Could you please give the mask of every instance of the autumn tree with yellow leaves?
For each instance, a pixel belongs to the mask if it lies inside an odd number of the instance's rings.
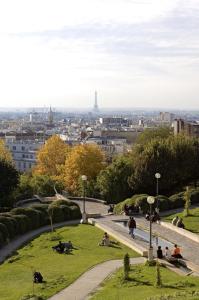
[[[10,163],[14,163],[13,162],[12,156],[10,151],[6,148],[4,140],[0,139],[0,160],[4,160]]]
[[[96,178],[99,173],[105,166],[105,158],[104,154],[98,146],[93,144],[87,144],[85,145],[78,145],[73,147],[66,160],[63,172],[62,177],[63,182],[67,190],[74,194],[78,194],[79,187],[81,175],[87,175],[88,183],[96,180]]]
[[[50,176],[54,178],[60,175],[61,170],[64,165],[69,152],[70,152],[70,147],[64,143],[64,142],[59,136],[55,135],[54,135],[48,139],[42,148],[38,151],[37,156],[37,163],[35,168],[33,172],[34,175],[46,175]]]

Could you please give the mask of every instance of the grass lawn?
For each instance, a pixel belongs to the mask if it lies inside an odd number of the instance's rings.
[[[183,220],[184,225],[185,223],[185,229],[186,229],[194,233],[199,233],[199,208],[193,208],[195,209],[190,209],[190,216],[186,217],[183,216],[183,211],[182,213],[178,213],[176,214],[170,215],[164,218],[164,221],[168,221],[171,222],[174,217],[177,216],[181,217]]]
[[[35,239],[24,247],[19,250],[17,255],[13,256],[1,265],[0,266],[0,300],[20,300],[22,296],[33,293],[33,270],[39,270],[43,276],[46,283],[34,285],[35,294],[42,295],[46,299],[67,286],[92,266],[104,261],[111,259],[123,258],[124,254],[128,252],[131,257],[135,257],[139,255],[122,244],[115,245],[114,247],[101,247],[97,245],[102,238],[103,232],[95,227],[90,225],[76,225],[74,226],[68,226],[57,230],[56,233],[60,236],[60,240],[65,241],[71,240],[73,244],[77,249],[72,251],[72,254],[59,254],[54,252],[51,247],[57,244],[58,240],[52,242],[51,237],[52,237],[51,233],[46,233]]]
[[[185,277],[180,276],[164,267],[160,267],[161,278],[162,280],[163,286],[160,288],[155,287],[156,275],[156,267],[152,267],[141,265],[137,266],[132,266],[130,272],[128,281],[123,281],[123,270],[121,269],[109,279],[104,282],[98,292],[91,297],[92,300],[154,300],[158,299],[165,300],[171,300],[176,299],[183,300],[187,299],[194,300],[199,299],[199,277]],[[163,295],[170,295],[170,297],[163,297]]]

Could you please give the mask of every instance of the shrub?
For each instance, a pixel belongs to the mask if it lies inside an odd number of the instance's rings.
[[[1,232],[0,230],[0,248],[2,244],[3,245],[5,241],[2,233]]]
[[[0,213],[8,212],[13,208],[10,207],[0,207]]]
[[[5,224],[1,223],[0,224],[0,232],[3,238],[3,241],[6,242],[9,238],[9,233],[7,228]]]
[[[198,189],[196,190],[192,190],[191,193],[191,204],[194,204],[199,203],[199,190]]]
[[[64,220],[70,220],[71,215],[71,211],[70,207],[69,207],[65,205],[60,205],[60,208],[63,212],[64,216]]]
[[[59,222],[63,222],[64,220],[64,213],[63,211],[59,206],[55,205],[50,205],[52,206],[48,208],[51,209],[52,219],[53,223]]]
[[[80,219],[82,215],[81,214],[80,208],[76,206],[70,206],[70,211],[71,215],[70,219]]]
[[[17,225],[16,227],[17,222],[16,221],[14,222],[12,218],[3,216],[0,216],[0,223],[3,223],[7,228],[9,234],[9,238],[13,238],[17,233]]]
[[[18,232],[19,234],[23,234],[30,230],[31,226],[31,222],[29,218],[25,215],[13,215],[13,218],[17,221],[18,225]]]
[[[21,214],[25,215],[30,219],[31,223],[31,229],[34,229],[40,227],[40,226],[42,222],[42,216],[40,211],[30,208],[16,208],[12,210],[11,213],[15,215]]]
[[[170,201],[168,197],[161,195],[157,195],[159,196],[155,197],[156,200],[155,205],[157,205],[157,198],[158,200],[158,206],[161,212],[162,211],[167,210],[171,208]]]
[[[126,253],[124,257],[123,263],[124,265],[124,280],[128,280],[129,278],[130,264],[130,259],[128,253]]]
[[[184,192],[180,192],[182,193],[175,194],[169,197],[170,205],[170,209],[174,209],[176,208],[183,207],[184,205]]]

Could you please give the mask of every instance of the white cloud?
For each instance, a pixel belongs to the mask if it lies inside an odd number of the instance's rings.
[[[0,2],[0,106],[39,106],[44,105],[65,106],[87,106],[92,105],[92,92],[97,88],[101,97],[101,106],[163,106],[167,103],[172,106],[179,105],[180,101],[197,107],[197,96],[198,92],[197,81],[199,70],[198,65],[199,44],[198,35],[197,16],[196,12],[199,7],[199,3],[194,0],[187,1],[179,0],[131,0],[75,0],[71,1],[63,0],[9,0]]]

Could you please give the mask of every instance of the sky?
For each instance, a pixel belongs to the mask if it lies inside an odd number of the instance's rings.
[[[186,109],[199,109],[199,0],[193,0],[31,0],[0,0],[0,107],[40,107],[44,106],[61,107],[92,107],[94,103],[94,92],[98,91],[98,105],[102,108],[111,107],[115,108],[134,107]]]

